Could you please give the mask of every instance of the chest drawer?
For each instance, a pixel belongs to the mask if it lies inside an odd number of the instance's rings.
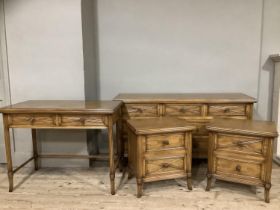
[[[180,134],[175,133],[177,134],[170,134],[154,135],[150,135],[146,137],[146,141],[145,142],[147,151],[158,150],[162,150],[174,148],[179,147],[184,147],[185,143],[184,142],[185,138],[183,132],[182,134],[178,133]]]
[[[234,160],[219,158],[220,157],[216,158],[216,174],[218,175],[222,175],[224,174],[228,176],[241,176],[246,179],[247,178],[252,178],[261,179],[262,164],[261,163],[251,162],[244,160],[245,161],[238,160]]]
[[[165,116],[200,116],[202,112],[202,107],[201,105],[197,105],[179,104],[166,104],[165,107]]]
[[[29,114],[12,114],[10,119],[11,126],[19,126],[17,125],[24,126],[48,126],[52,127],[55,126],[55,117],[54,115],[46,114],[37,114],[33,115]]]
[[[227,151],[240,152],[248,154],[257,154],[262,155],[264,151],[263,150],[263,140],[262,138],[252,137],[248,137],[237,135],[218,134],[217,137],[217,145],[216,150],[223,150]]]
[[[123,110],[124,117],[131,117],[129,118],[138,117],[157,117],[158,115],[158,108],[157,104],[125,104],[123,107],[122,112]]]
[[[209,105],[208,112],[209,115],[212,116],[244,116],[246,113],[246,108],[245,104],[216,104],[214,105]]]
[[[184,172],[184,157],[173,157],[175,158],[170,158],[151,160],[145,160],[145,175],[147,176],[151,176],[159,174],[166,173],[170,174],[171,173]]]
[[[85,116],[81,115],[63,115],[61,118],[61,125],[64,126],[70,126],[68,127],[75,126],[100,126],[100,127],[104,126],[104,124],[103,120],[101,116],[93,115],[89,115]]]

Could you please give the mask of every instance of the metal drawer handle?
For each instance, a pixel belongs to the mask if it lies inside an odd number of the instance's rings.
[[[224,111],[224,113],[226,113],[230,112],[230,109],[229,108],[225,108]]]
[[[163,146],[168,146],[170,144],[168,140],[163,140],[162,143]]]
[[[236,171],[240,172],[241,170],[241,166],[239,165],[237,165],[235,169],[236,169]]]
[[[30,118],[30,122],[32,125],[35,121],[35,118],[33,117]]]
[[[132,109],[136,112],[143,113],[143,110],[140,108],[134,108]]]
[[[162,169],[163,168],[167,168],[170,167],[170,164],[168,163],[165,163],[161,164]]]

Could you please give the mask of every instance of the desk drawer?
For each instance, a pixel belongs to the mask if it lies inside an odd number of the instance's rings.
[[[208,112],[210,116],[244,116],[246,113],[246,108],[245,104],[223,104],[221,105],[209,105],[209,110]]]
[[[61,120],[61,126],[90,126],[88,127],[93,126],[101,127],[105,126],[103,120],[101,116],[95,115],[85,115],[87,116],[79,115],[62,115]]]
[[[179,104],[166,104],[165,107],[165,116],[200,116],[201,114],[202,107],[201,105],[197,105]]]
[[[49,126],[51,127],[55,126],[55,117],[54,115],[46,114],[34,114],[36,115],[28,114],[13,114],[11,115],[10,116],[10,120],[11,126]]]
[[[125,117],[133,118],[134,117],[157,117],[158,115],[158,105],[156,104],[126,104],[123,106],[123,110],[122,110]]]

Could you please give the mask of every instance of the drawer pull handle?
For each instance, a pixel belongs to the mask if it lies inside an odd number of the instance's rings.
[[[35,121],[35,118],[33,117],[30,118],[30,122],[32,125]]]
[[[143,110],[140,108],[134,108],[134,111],[139,113],[143,113]]]
[[[86,119],[84,118],[80,118],[80,122],[83,124],[85,124]]]
[[[224,113],[226,113],[230,112],[230,109],[229,108],[225,108],[224,111]]]
[[[240,172],[241,170],[241,166],[239,165],[236,166],[236,171]]]
[[[187,109],[186,111],[186,108],[182,108],[181,107],[180,112],[185,113],[186,113]]]
[[[170,167],[170,164],[168,163],[164,163],[160,166],[163,168],[167,168]]]
[[[243,147],[245,145],[241,142],[237,142],[236,145],[239,147]]]
[[[164,140],[163,142],[162,140],[162,145],[164,146],[168,146],[169,145],[169,141],[168,140]]]

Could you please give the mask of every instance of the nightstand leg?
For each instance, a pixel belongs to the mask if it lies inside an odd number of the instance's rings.
[[[264,194],[265,198],[265,202],[268,203],[270,202],[269,193],[270,193],[271,185],[270,183],[266,183],[264,187],[265,189],[265,196]]]
[[[111,194],[114,195],[115,193],[115,170],[114,147],[113,136],[112,119],[110,119],[109,122],[108,129],[109,145],[109,156],[110,172],[110,178],[111,190]]]
[[[138,179],[136,180],[137,182],[137,198],[141,198],[143,193],[143,183],[142,179]]]
[[[206,191],[210,191],[212,180],[212,174],[207,174],[207,184]]]
[[[5,144],[6,154],[7,168],[8,172],[9,188],[9,192],[12,192],[13,190],[13,166],[12,162],[11,147],[10,136],[8,124],[8,115],[3,115],[4,129],[4,136]]]
[[[34,164],[35,170],[38,170],[39,166],[38,165],[38,153],[37,138],[36,129],[32,129],[32,136],[33,150]]]
[[[188,174],[187,175],[187,186],[189,190],[192,190],[192,184],[191,173],[190,173]]]

